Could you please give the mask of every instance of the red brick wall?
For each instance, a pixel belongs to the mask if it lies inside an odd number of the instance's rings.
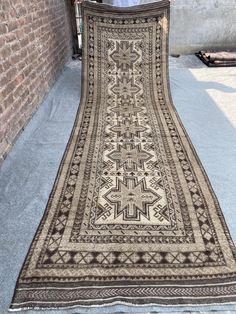
[[[70,0],[10,0],[8,1],[0,0],[0,164],[9,151],[18,135],[48,92],[71,55],[71,32],[69,10]]]

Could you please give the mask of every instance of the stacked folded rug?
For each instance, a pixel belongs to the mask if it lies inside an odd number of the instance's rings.
[[[211,67],[215,67],[236,66],[236,52],[227,52],[223,51],[219,52],[209,52],[199,51],[196,55],[198,58],[208,66]]]

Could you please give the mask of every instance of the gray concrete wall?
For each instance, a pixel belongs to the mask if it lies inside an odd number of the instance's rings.
[[[171,6],[170,43],[170,52],[175,53],[186,54],[195,52],[199,50],[208,49],[224,50],[227,49],[236,49],[236,0],[176,0]]]
[[[188,54],[193,53],[199,50],[210,49],[220,50],[223,49],[236,50],[236,0],[171,0],[171,13],[170,36],[170,53]],[[154,2],[153,0],[137,0],[137,3],[142,3]],[[112,4],[113,0],[104,0],[104,2]],[[129,1],[122,0],[128,5]]]

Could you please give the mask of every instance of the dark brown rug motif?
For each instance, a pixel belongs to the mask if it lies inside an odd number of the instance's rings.
[[[100,305],[119,303],[140,304],[202,304],[235,301],[236,287],[235,273],[236,269],[235,250],[216,199],[203,169],[176,113],[169,94],[168,70],[168,34],[169,2],[165,1],[124,9],[85,2],[83,10],[84,18],[83,85],[80,109],[44,215],[20,274],[11,308],[51,308]]]

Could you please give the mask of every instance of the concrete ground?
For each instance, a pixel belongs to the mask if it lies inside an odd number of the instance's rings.
[[[0,169],[0,310],[0,314],[7,313],[14,289],[17,277],[37,227],[43,214],[49,194],[52,188],[59,164],[68,140],[80,99],[80,63],[72,62],[66,66],[63,73],[18,140]],[[177,59],[171,58],[170,63],[170,70],[171,90],[174,103],[209,177],[220,203],[233,239],[236,243],[236,86],[236,68],[206,68],[195,56],[185,56]],[[61,311],[38,311],[37,313],[97,313],[157,313],[168,312],[173,314],[181,311],[203,313],[214,311],[218,313],[236,313],[236,305],[217,306],[192,308],[188,307],[174,308],[160,307],[138,308],[128,308],[124,306],[117,306],[112,308],[86,309],[76,309]],[[36,313],[35,310],[27,313]]]

